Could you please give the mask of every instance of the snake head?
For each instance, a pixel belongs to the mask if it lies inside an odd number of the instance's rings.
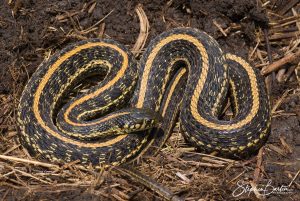
[[[123,116],[121,126],[119,122],[119,128],[120,128],[125,131],[130,133],[131,132],[147,130],[156,127],[158,127],[162,119],[159,114],[148,109],[132,108],[128,109],[127,108],[128,114]]]

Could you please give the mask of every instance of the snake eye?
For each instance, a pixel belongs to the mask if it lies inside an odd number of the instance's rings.
[[[135,128],[138,129],[141,127],[141,124],[135,124]]]
[[[147,129],[152,128],[156,126],[158,122],[156,119],[145,119],[142,125],[140,126],[144,128],[142,129]]]
[[[123,132],[127,132],[129,133],[137,131],[141,131],[145,130],[150,129],[156,126],[160,120],[160,116],[156,113],[148,109],[133,108],[129,108],[123,110],[124,115],[120,115],[118,119],[117,117],[113,123],[119,125],[120,130]]]

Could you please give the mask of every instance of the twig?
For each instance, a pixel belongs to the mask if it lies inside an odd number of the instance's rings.
[[[6,155],[16,149],[22,145],[19,144],[17,145],[16,145],[4,152],[3,155]]]
[[[239,174],[228,182],[228,184],[229,184],[236,180],[247,171],[245,170]]]
[[[51,168],[57,169],[60,167],[58,166],[53,164],[45,163],[37,161],[25,159],[15,157],[11,156],[0,155],[0,159],[2,159],[12,161],[26,163],[35,165],[40,166]]]
[[[281,15],[283,15],[294,6],[298,3],[299,3],[299,0],[292,0],[288,1],[285,5],[278,13]]]
[[[272,114],[274,114],[279,106],[280,106],[289,93],[290,91],[291,93],[292,89],[288,90],[286,90],[282,96],[277,100],[272,109]]]
[[[97,26],[101,23],[114,12],[114,9],[113,9],[101,19],[94,24],[88,28],[84,30],[74,30],[76,31],[80,34],[82,35],[87,34],[90,32],[94,31],[98,29]]]
[[[268,148],[274,151],[282,156],[286,156],[285,152],[280,148],[274,145],[270,144],[266,145],[268,146]]]
[[[295,15],[297,16],[284,17],[286,18],[281,17],[284,19],[282,19],[278,21],[274,24],[275,23],[269,23],[273,26],[275,26],[283,24],[290,21],[296,20],[300,18],[300,15]],[[276,17],[280,17],[281,16],[276,15]]]
[[[283,137],[280,137],[280,141],[282,145],[287,151],[288,153],[292,153],[293,151],[289,144],[287,144],[287,143]]]
[[[165,198],[165,199],[175,201],[182,201],[182,199],[178,197],[172,192],[168,189],[156,182],[150,178],[143,175],[137,171],[131,168],[127,167],[115,167],[114,166],[113,171],[117,171],[115,172],[120,173],[123,175],[125,175],[129,176],[138,182],[143,181],[143,185],[144,185],[152,190],[153,190]]]
[[[259,151],[257,158],[257,160],[256,167],[254,171],[254,181],[252,181],[256,184],[258,183],[259,179],[259,175],[261,171],[262,167],[262,165],[263,157],[262,159],[263,153],[263,149],[264,151],[263,146]]]
[[[293,73],[297,67],[300,68],[300,63],[299,61],[298,65],[293,66],[289,68],[285,75],[283,77],[283,81],[286,82],[290,77]]]
[[[227,36],[227,35],[223,28],[222,28],[220,24],[219,25],[215,19],[214,18],[213,23],[220,31],[226,38]]]
[[[284,39],[298,37],[299,35],[299,31],[291,31],[293,32],[281,33],[276,33],[270,36],[270,41],[274,41]]]
[[[272,63],[273,61],[273,60],[270,47],[269,38],[269,34],[268,29],[264,29],[264,33],[266,44],[267,53],[269,62]]]
[[[261,42],[259,38],[258,38],[257,42],[254,48],[250,54],[249,56],[250,60],[256,51],[258,47]]]
[[[93,25],[87,29],[90,29],[95,28],[97,26],[102,22],[113,13],[111,12],[114,12],[114,9],[113,9],[101,19]]]
[[[51,184],[51,182],[46,181],[34,176],[34,175],[28,173],[14,168],[10,168],[13,169],[15,171],[20,173],[25,176],[30,177],[36,180],[46,184]]]
[[[266,44],[267,53],[269,62],[269,64],[272,64],[273,62],[273,60],[271,52],[269,40],[269,36],[268,29],[265,28],[263,31],[264,31],[264,33]],[[275,77],[274,73],[273,73],[271,78],[271,76],[267,76],[266,81],[267,88],[268,92],[268,94],[271,94],[272,93],[272,89],[273,83],[275,79],[274,77]],[[271,95],[270,97],[272,97]],[[272,100],[271,101],[272,103]]]
[[[298,16],[299,16],[297,12],[294,8],[292,8],[292,12],[295,17]],[[297,19],[296,24],[298,31],[300,31],[300,23]]]
[[[265,75],[272,72],[277,70],[281,68],[287,63],[291,62],[295,60],[299,57],[300,57],[300,51],[299,49],[296,53],[292,53],[287,55],[281,59],[273,63],[266,67],[267,68],[262,69],[261,73],[264,75]]]
[[[288,186],[289,188],[298,176],[300,172],[300,168],[298,171]]]

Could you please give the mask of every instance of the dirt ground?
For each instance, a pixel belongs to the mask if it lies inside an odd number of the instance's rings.
[[[297,13],[300,9],[298,1],[273,0],[269,1],[259,0],[242,1],[236,0],[170,0],[166,1],[156,0],[111,1],[107,0],[66,0],[62,1],[56,0],[0,0],[0,166],[0,199],[7,200],[163,200],[160,196],[129,178],[110,171],[79,170],[71,165],[57,170],[47,167],[3,158],[2,156],[10,156],[32,160],[19,144],[15,118],[16,108],[22,90],[28,79],[43,60],[67,45],[83,39],[97,37],[114,39],[132,48],[138,37],[140,29],[139,20],[135,8],[140,3],[150,23],[149,35],[146,44],[158,34],[171,28],[183,26],[194,27],[205,31],[216,39],[224,50],[244,57],[257,68],[264,68],[270,63],[270,59],[275,61],[281,59],[288,52],[292,53],[299,49],[299,37],[300,21]],[[293,71],[288,70],[297,67],[294,61],[285,65],[286,73],[291,72],[286,81],[277,83],[278,71],[271,87],[271,97],[273,108],[272,132],[267,143],[260,151],[258,155],[243,161],[228,160],[198,153],[186,144],[179,133],[175,132],[158,156],[143,158],[137,163],[137,168],[186,200],[255,200],[264,199],[263,194],[269,200],[300,200],[300,157],[300,90]],[[246,192],[245,187],[252,188],[257,185],[261,188],[259,192]]]

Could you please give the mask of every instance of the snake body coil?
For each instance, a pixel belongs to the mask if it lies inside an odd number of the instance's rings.
[[[79,42],[69,46],[40,65],[29,81],[22,95],[19,106],[18,119],[21,135],[21,142],[26,148],[35,154],[39,154],[53,161],[66,162],[74,161],[79,159],[83,165],[91,164],[95,166],[105,163],[116,165],[126,162],[148,150],[150,145],[161,147],[165,142],[172,131],[179,114],[179,119],[184,137],[190,142],[202,150],[209,152],[216,151],[222,155],[233,156],[239,156],[253,152],[262,146],[268,135],[270,126],[270,113],[268,99],[264,83],[258,72],[242,59],[232,54],[224,55],[216,41],[206,33],[190,28],[179,28],[165,32],[150,42],[139,63],[135,60],[130,52],[123,46],[111,40],[105,40],[93,39]],[[74,98],[66,104],[61,107],[63,98],[78,82],[91,74],[102,74],[106,76],[100,84],[90,89],[84,94]],[[230,92],[235,114],[232,120],[226,121],[219,118],[226,104],[228,88]]]

